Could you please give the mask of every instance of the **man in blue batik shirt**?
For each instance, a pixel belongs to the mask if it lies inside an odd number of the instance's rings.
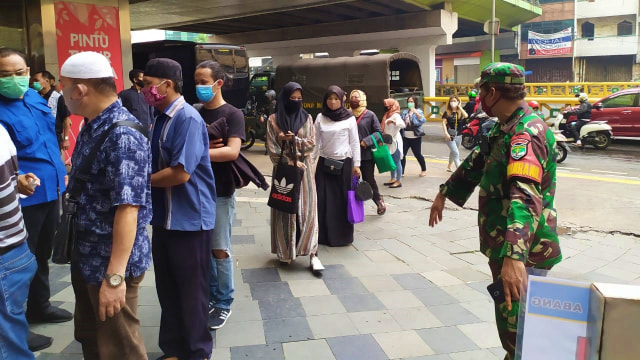
[[[159,335],[159,346],[164,352],[163,359],[209,359],[212,351],[212,338],[208,328],[208,314],[211,244],[215,222],[215,184],[209,158],[209,141],[204,121],[196,109],[185,102],[180,93],[183,79],[181,66],[174,60],[156,57],[147,63],[144,73],[144,87],[142,91],[148,104],[155,107],[158,115],[153,124],[151,144],[153,173],[151,178],[153,205],[153,255],[157,293],[162,310]]]
[[[41,180],[33,195],[21,200],[24,221],[28,234],[27,242],[30,250],[36,257],[38,268],[29,288],[26,313],[28,321],[32,323],[39,322],[58,323],[72,320],[72,315],[68,311],[52,306],[50,302],[49,271],[48,261],[52,254],[52,242],[60,216],[58,202],[59,195],[65,190],[64,178],[66,171],[61,160],[55,128],[55,120],[45,100],[34,90],[28,88],[30,70],[23,54],[8,48],[0,48],[0,125],[5,127],[16,147],[21,171],[27,173],[34,173]],[[31,351],[41,350],[51,345],[52,341],[50,337],[35,334],[30,332],[28,341]],[[19,183],[20,190],[28,189],[28,184]]]
[[[60,78],[66,103],[72,113],[85,117],[86,123],[79,135],[72,159],[74,165],[70,177],[70,188],[78,186],[80,192],[76,216],[76,240],[71,267],[71,278],[76,300],[74,337],[81,343],[85,359],[147,359],[146,351],[140,331],[140,322],[137,316],[138,288],[151,261],[151,246],[146,227],[151,218],[151,190],[150,186],[151,162],[149,145],[140,122],[124,108],[118,98],[112,68],[107,58],[95,52],[83,52],[70,56],[61,67]],[[119,126],[112,129],[102,145],[96,144],[113,123],[130,120],[141,127]],[[100,146],[94,159],[86,159],[94,145]],[[88,160],[91,164],[89,174],[78,174]]]

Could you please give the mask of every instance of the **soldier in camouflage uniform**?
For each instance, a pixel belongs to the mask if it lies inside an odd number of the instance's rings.
[[[497,326],[502,345],[507,352],[505,359],[510,360],[515,357],[515,351],[520,289],[526,278],[525,267],[549,269],[560,261],[562,257],[556,231],[557,215],[554,206],[554,197],[556,185],[556,167],[555,140],[552,132],[540,118],[534,114],[525,101],[524,70],[521,66],[507,63],[493,63],[482,69],[480,86],[481,90],[479,97],[484,111],[490,116],[496,116],[499,120],[489,133],[489,140],[482,147],[476,147],[461,165],[441,187],[432,206],[429,224],[433,226],[442,220],[442,213],[446,198],[461,207],[479,184],[479,217],[480,249],[488,258],[494,282],[503,281],[505,301],[496,304],[495,311]]]

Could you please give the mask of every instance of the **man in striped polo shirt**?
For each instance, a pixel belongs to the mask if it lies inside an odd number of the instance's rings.
[[[24,224],[20,206],[18,192],[27,196],[33,194],[39,180],[34,174],[18,175],[18,165],[17,152],[9,135],[4,127],[0,126],[0,303],[0,342],[3,350],[0,354],[0,359],[35,359],[34,354],[28,349],[27,340],[29,328],[25,315],[24,308],[31,281],[37,269],[37,263],[27,244],[27,234]]]

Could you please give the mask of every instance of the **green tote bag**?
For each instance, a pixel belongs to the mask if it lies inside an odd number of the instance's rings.
[[[378,145],[378,141],[376,140],[375,135],[379,135],[378,136],[382,144],[382,139],[381,134],[377,132],[372,135],[375,148],[376,149],[372,149],[373,158],[378,169],[379,173],[382,173],[391,171],[396,170],[396,165],[392,158],[392,156],[386,144]]]

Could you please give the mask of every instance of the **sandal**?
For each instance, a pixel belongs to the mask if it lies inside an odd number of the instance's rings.
[[[397,184],[390,185],[389,188],[398,188],[402,187],[402,183],[398,182],[397,183]]]
[[[378,215],[382,215],[385,214],[386,210],[386,207],[383,200],[380,200],[378,204],[377,205],[377,213]]]

